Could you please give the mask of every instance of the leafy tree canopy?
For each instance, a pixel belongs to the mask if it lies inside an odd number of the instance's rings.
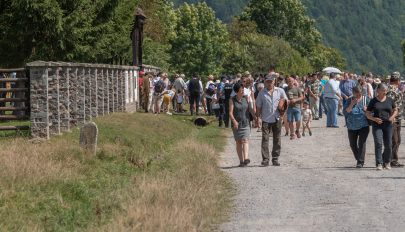
[[[226,53],[228,45],[228,33],[224,24],[216,18],[213,10],[205,3],[199,3],[190,5],[185,3],[176,10],[176,14],[177,22],[175,28],[175,35],[170,42],[171,48],[170,52],[171,56],[171,62],[175,71],[185,72],[188,76],[196,73],[201,75],[218,74],[222,72],[222,66]]]

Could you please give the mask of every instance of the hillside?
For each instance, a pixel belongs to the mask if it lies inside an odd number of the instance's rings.
[[[354,1],[350,0],[301,0],[308,9],[308,13],[317,21],[317,26],[323,36],[324,42],[329,46],[340,49],[346,57],[349,69],[357,72],[370,71],[381,74],[386,74],[394,70],[405,72],[403,64],[400,43],[405,36],[405,0],[358,0]],[[238,15],[249,0],[206,0],[207,3],[216,10],[217,16],[227,23],[233,15]],[[194,3],[200,0],[174,0],[177,5],[184,2]]]
[[[347,59],[349,67],[357,72],[372,70],[374,72],[385,74],[395,70],[399,70],[404,71],[400,41],[405,37],[405,0],[358,0],[354,1],[350,0],[340,0],[336,1],[328,0],[303,0],[304,4],[308,7],[309,14],[317,21],[317,26],[323,35],[325,43],[330,46],[340,49],[344,54]]]

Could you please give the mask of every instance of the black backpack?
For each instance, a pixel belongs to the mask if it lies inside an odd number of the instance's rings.
[[[162,93],[164,91],[165,87],[165,85],[163,81],[161,80],[160,80],[155,84],[154,88],[154,92],[157,93]]]
[[[229,83],[226,83],[224,87],[224,93],[225,99],[230,99],[231,93],[232,95],[233,88],[233,84]]]
[[[188,88],[190,94],[200,94],[200,84],[198,79],[196,78],[192,78],[194,79],[191,79],[189,83]]]

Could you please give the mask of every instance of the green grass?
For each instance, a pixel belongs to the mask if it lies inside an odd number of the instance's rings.
[[[23,138],[6,138],[1,142],[9,147],[0,153],[0,224],[0,231],[65,231],[108,230],[120,228],[124,230],[155,230],[187,231],[191,229],[208,230],[212,225],[221,221],[224,211],[229,205],[231,191],[229,179],[217,168],[216,159],[225,142],[224,132],[213,125],[203,128],[196,128],[192,123],[192,118],[184,116],[156,116],[149,114],[115,114],[95,120],[99,129],[99,148],[95,157],[88,155],[80,149],[78,144],[79,130],[54,137],[49,141],[42,144],[32,144]],[[170,227],[161,227],[163,223],[169,224],[173,217],[191,218],[175,222]],[[162,212],[162,217],[144,217],[152,209],[151,213]],[[177,213],[171,211],[170,206],[181,210]],[[183,202],[189,198],[194,200],[189,202]],[[144,209],[139,211],[140,207],[145,204]],[[132,224],[134,220],[142,224]],[[157,198],[150,198],[154,193]],[[205,186],[203,191],[200,186]]]

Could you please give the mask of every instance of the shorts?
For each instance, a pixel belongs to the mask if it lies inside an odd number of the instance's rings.
[[[171,100],[171,97],[167,94],[166,93],[163,97],[163,102],[165,105],[169,105]]]
[[[287,113],[287,121],[290,122],[297,122],[301,121],[301,110],[296,108],[288,108]]]
[[[153,94],[152,100],[153,104],[157,104],[156,103],[159,105],[161,105],[163,100],[163,96],[162,96],[159,94]]]

